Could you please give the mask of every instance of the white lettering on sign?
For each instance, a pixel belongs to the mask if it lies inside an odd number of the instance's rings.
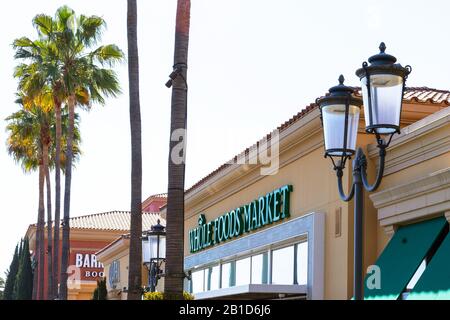
[[[102,271],[99,272],[95,271],[85,271],[85,276],[86,278],[93,277],[104,277],[104,272]]]
[[[75,266],[78,268],[104,268],[103,264],[97,261],[95,254],[83,254],[77,253],[75,256]]]
[[[76,257],[76,262],[75,266],[78,268],[82,266],[83,255],[82,254],[78,254],[77,252]]]
[[[89,254],[86,254],[84,257],[83,269],[84,268],[89,268],[91,267],[90,263]]]

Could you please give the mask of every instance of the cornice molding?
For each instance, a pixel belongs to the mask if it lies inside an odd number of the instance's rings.
[[[131,241],[127,238],[121,238],[117,240],[116,239],[115,243],[111,244],[107,247],[103,248],[96,252],[96,255],[97,259],[105,265],[109,264],[113,259],[122,257],[125,253],[126,255],[129,248],[129,241]]]
[[[391,174],[446,153],[450,151],[450,107],[447,107],[406,127],[402,128],[402,133],[393,137],[390,147],[387,149],[384,176]],[[378,157],[378,147],[372,143],[368,148],[370,158],[374,159]]]
[[[378,209],[378,219],[382,227],[393,225],[406,224],[410,222],[441,215],[450,210],[450,167],[449,167],[412,181],[374,193],[369,197],[373,202],[375,208]]]

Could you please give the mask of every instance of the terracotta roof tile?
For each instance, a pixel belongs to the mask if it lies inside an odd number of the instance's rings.
[[[115,231],[129,231],[130,227],[130,211],[111,211],[107,212],[94,214],[75,217],[70,218],[70,228],[74,229],[108,230]],[[149,212],[142,212],[142,226],[143,230],[149,230],[151,226],[156,224],[158,219],[159,219],[162,225],[165,225],[165,219],[160,217],[159,213]]]
[[[425,87],[406,87],[403,98],[404,102],[411,103],[422,103],[439,104],[450,105],[450,90],[442,90]],[[287,121],[280,125],[277,129],[281,132],[285,130],[304,117],[313,110],[317,108],[316,103],[311,103]],[[189,193],[201,185],[205,183],[220,172],[231,166],[231,163],[234,163],[238,156],[237,155],[231,160],[220,166],[187,189],[185,193]],[[354,87],[355,95],[362,97],[360,87]],[[257,145],[259,142],[246,149],[242,153],[248,154],[250,149]],[[266,135],[266,139],[270,140],[271,135],[270,133]]]

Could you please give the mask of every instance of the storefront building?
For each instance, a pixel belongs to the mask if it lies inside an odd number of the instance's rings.
[[[105,271],[103,263],[96,257],[96,252],[108,245],[119,237],[125,233],[129,232],[130,218],[130,212],[124,211],[113,211],[70,218],[70,251],[68,273],[68,300],[91,300],[93,292],[97,285],[97,280],[108,275]],[[159,218],[159,212],[152,213],[144,212],[142,216],[143,228],[147,228],[156,223]],[[30,240],[30,250],[35,251],[36,229],[36,225],[34,224],[29,226],[26,235]],[[44,267],[45,272],[44,287],[44,292],[47,292],[47,255],[46,253]],[[45,244],[44,248],[47,248],[47,232],[45,232]],[[61,255],[62,241],[60,241],[60,257]],[[60,239],[62,239],[62,230],[60,234]]]
[[[353,292],[353,202],[343,202],[339,197],[335,173],[328,159],[324,159],[323,136],[319,110],[315,104],[311,104],[266,137],[208,175],[185,192],[185,270],[191,275],[184,285],[198,299],[351,299]],[[401,119],[402,133],[394,137],[387,151],[386,166],[383,182],[377,191],[364,199],[364,270],[368,270],[365,293],[367,298],[387,298],[394,299],[423,297],[420,292],[435,290],[438,285],[441,298],[450,291],[450,281],[438,284],[436,279],[443,276],[450,280],[449,268],[444,268],[450,261],[450,238],[447,234],[450,208],[450,92],[426,88],[406,88]],[[368,165],[369,180],[375,175],[378,154],[374,138],[364,133],[363,115],[361,117],[357,142],[369,154]],[[344,184],[349,190],[352,169],[350,164],[344,172]],[[378,270],[381,275],[381,285],[372,279]],[[272,156],[271,163],[260,161]],[[428,298],[437,298],[428,292]],[[267,174],[269,165],[272,171]]]
[[[128,284],[129,249],[130,247],[130,234],[128,233],[122,235],[103,248],[96,252],[97,259],[104,265],[106,279],[106,283],[108,295],[107,296],[108,300],[127,300]],[[148,249],[143,245],[142,252],[143,259],[141,267],[142,280],[141,284],[142,288],[150,288],[149,279],[150,269],[148,263]],[[159,223],[164,226],[166,225],[166,220],[159,216],[157,221],[152,221],[151,225],[143,224],[143,234],[153,226]],[[164,287],[164,279],[163,277],[159,279],[155,289],[158,291],[162,292]],[[160,268],[164,269],[164,263],[162,263]],[[161,251],[165,249],[165,245],[161,250]]]

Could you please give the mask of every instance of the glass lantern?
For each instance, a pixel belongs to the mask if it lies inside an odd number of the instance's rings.
[[[380,53],[373,56],[368,59],[370,65],[365,61],[362,67],[356,71],[356,75],[360,78],[362,94],[364,103],[364,112],[366,127],[366,132],[378,135],[387,135],[396,133],[400,133],[400,118],[405,84],[408,74],[412,71],[410,66],[403,67],[399,64],[395,63],[397,59],[393,56],[385,53],[386,45],[382,42],[379,47]]]
[[[142,246],[143,244],[142,251],[143,263],[147,264],[151,262],[159,262],[165,259],[166,245],[166,236],[165,227],[160,224],[160,220],[158,220],[156,225],[152,226],[150,231],[147,232],[147,237],[143,239]]]
[[[355,154],[356,144],[360,112],[360,108],[362,104],[362,100],[353,95],[354,89],[344,85],[344,78],[341,74],[339,78],[339,85],[333,87],[329,89],[329,93],[324,97],[317,99],[316,102],[319,106],[321,112],[321,116],[323,128],[325,149],[325,157],[341,157],[343,159],[348,158]]]

